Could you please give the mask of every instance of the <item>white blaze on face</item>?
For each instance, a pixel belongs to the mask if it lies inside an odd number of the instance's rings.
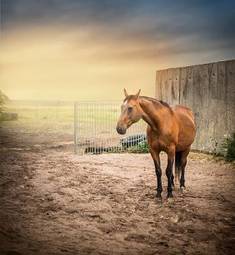
[[[123,108],[126,107],[127,103],[128,105],[128,100],[125,100],[123,104],[122,105]]]

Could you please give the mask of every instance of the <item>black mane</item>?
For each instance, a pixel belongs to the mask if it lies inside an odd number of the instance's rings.
[[[165,102],[161,100],[158,100],[154,98],[143,96],[140,97],[142,98],[153,102],[157,102],[161,104],[166,107],[170,108],[171,110],[171,108],[168,103]]]
[[[159,102],[163,105],[167,107],[170,107],[168,103],[161,100]]]

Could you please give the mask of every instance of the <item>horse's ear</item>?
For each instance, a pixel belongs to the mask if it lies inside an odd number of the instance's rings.
[[[125,88],[124,89],[124,93],[125,97],[128,97],[128,94]]]
[[[136,96],[137,99],[139,97],[141,90],[140,88],[138,92],[135,96]]]

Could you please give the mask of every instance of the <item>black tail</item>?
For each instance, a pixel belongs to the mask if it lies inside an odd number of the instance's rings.
[[[179,181],[180,181],[181,169],[180,165],[181,163],[182,152],[176,152],[175,155],[175,178]]]

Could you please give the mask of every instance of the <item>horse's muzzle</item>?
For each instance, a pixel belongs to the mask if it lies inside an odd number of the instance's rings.
[[[117,133],[124,135],[126,133],[126,129],[123,127],[118,126],[116,127]]]

